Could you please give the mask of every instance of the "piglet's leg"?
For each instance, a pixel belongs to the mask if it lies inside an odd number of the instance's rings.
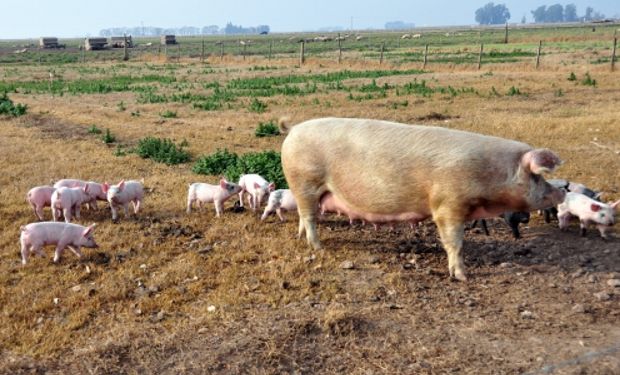
[[[79,246],[73,247],[75,246],[66,246],[79,258],[81,258],[83,255],[81,251]]]

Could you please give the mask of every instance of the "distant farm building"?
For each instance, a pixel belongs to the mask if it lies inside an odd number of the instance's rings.
[[[59,44],[58,39],[59,38],[53,37],[40,37],[39,42],[39,48],[63,48],[66,46],[63,44]]]
[[[87,38],[85,39],[85,43],[84,45],[86,50],[98,50],[105,49],[107,44],[108,44],[107,39],[108,38],[102,37],[94,37],[92,38]]]
[[[110,38],[110,47],[115,48],[124,48],[125,46],[125,39],[127,42],[127,48],[131,48],[135,45],[133,45],[132,37],[130,36],[114,36]]]
[[[161,35],[161,45],[172,45],[177,44],[176,38],[175,35]]]

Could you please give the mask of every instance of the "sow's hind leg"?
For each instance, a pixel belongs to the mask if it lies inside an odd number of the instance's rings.
[[[438,229],[442,243],[447,253],[448,261],[448,265],[450,276],[458,280],[463,281],[467,280],[465,273],[461,251],[463,243],[464,225],[464,221],[463,217],[451,208],[445,207],[440,207],[433,213],[433,217]]]
[[[295,186],[290,186],[298,205],[299,220],[298,237],[299,239],[305,233],[308,244],[312,246],[316,250],[321,249],[321,245],[318,237],[316,225],[319,201],[319,197],[318,193],[307,193],[311,190],[316,191],[316,189],[303,189],[305,188],[295,189]]]

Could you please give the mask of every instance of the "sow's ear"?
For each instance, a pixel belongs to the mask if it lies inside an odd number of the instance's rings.
[[[524,154],[521,159],[521,164],[523,168],[534,174],[540,175],[544,172],[552,172],[564,162],[554,153],[550,150],[546,149],[534,149]]]

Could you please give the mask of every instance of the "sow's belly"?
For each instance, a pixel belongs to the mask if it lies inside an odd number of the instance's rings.
[[[430,217],[430,213],[412,212],[386,213],[380,213],[366,212],[362,210],[352,208],[347,205],[344,200],[340,199],[330,192],[327,192],[321,196],[320,202],[320,206],[328,211],[338,212],[347,215],[350,219],[357,220],[363,220],[372,223],[382,223],[401,222],[403,221],[416,223]]]

